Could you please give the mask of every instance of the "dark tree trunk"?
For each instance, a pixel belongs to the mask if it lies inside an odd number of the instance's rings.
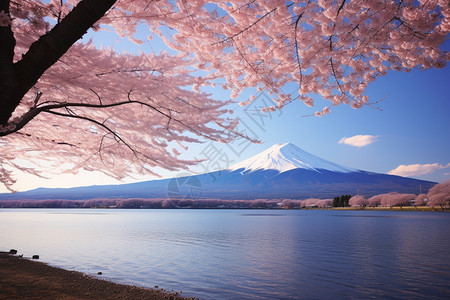
[[[14,101],[13,95],[17,89],[17,81],[13,61],[15,44],[16,44],[14,36],[10,26],[6,27],[0,27],[0,99],[0,124],[5,124],[12,112],[18,104],[12,105]],[[0,10],[9,15],[9,8],[10,0],[0,0]]]
[[[41,37],[35,42],[31,46],[28,52],[17,63],[13,64],[13,59],[15,40],[10,27],[0,27],[0,38],[1,42],[0,51],[0,124],[6,124],[11,116],[12,113],[26,93],[34,86],[45,71],[49,68],[78,40],[110,9],[117,0],[83,0],[57,25],[49,32]],[[9,11],[9,0],[0,0],[0,10]]]

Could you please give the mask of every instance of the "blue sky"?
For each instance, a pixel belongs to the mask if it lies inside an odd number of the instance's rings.
[[[366,107],[356,110],[346,106],[334,108],[331,114],[321,117],[300,117],[315,111],[301,104],[290,106],[267,127],[261,139],[270,144],[289,141],[309,152],[337,163],[359,169],[383,173],[387,173],[400,165],[427,164],[438,164],[445,167],[450,161],[450,114],[450,66],[440,70],[416,71],[408,73],[391,72],[371,85],[366,93],[372,101],[388,97],[378,105],[382,111]],[[373,143],[360,147],[339,143],[342,138],[358,135],[370,135],[375,137]],[[411,176],[417,178],[438,181],[442,181],[450,178],[446,173],[450,172],[450,167],[425,174]]]
[[[310,108],[299,102],[294,102],[286,106],[284,110],[263,115],[254,109],[271,100],[263,91],[259,95],[251,107],[244,108],[236,106],[236,115],[243,119],[240,127],[251,135],[260,139],[263,144],[252,144],[241,139],[230,145],[207,143],[196,145],[190,145],[189,149],[183,154],[183,158],[210,159],[191,169],[197,173],[212,171],[223,168],[252,156],[268,148],[274,144],[290,142],[311,153],[323,158],[342,165],[372,172],[387,173],[402,165],[406,166],[399,175],[440,182],[450,178],[450,65],[440,70],[434,69],[425,71],[415,70],[411,72],[390,72],[384,77],[379,78],[365,91],[371,101],[384,100],[377,105],[382,111],[367,107],[356,110],[346,105],[334,107],[331,113],[323,117],[304,117],[330,104],[317,98],[315,108]],[[26,190],[39,187],[59,187],[100,184],[111,184],[119,182],[100,174],[82,172],[78,175],[55,176],[46,180],[20,174],[15,189]],[[95,45],[112,46],[119,52],[124,51],[133,52],[137,51],[137,46],[127,41],[121,40],[110,32],[93,33],[89,32],[84,39],[94,38]],[[340,142],[343,138],[351,138],[359,135],[368,135],[371,143],[360,147]],[[165,47],[156,38],[140,46],[146,52],[158,52]],[[229,95],[218,87],[213,92],[215,98],[227,100]],[[241,95],[236,101],[245,101],[255,90],[250,90]],[[161,175],[167,177],[188,173],[184,171],[169,173],[162,171]],[[154,178],[146,176],[127,180],[125,182],[148,180]],[[140,30],[136,36],[147,37],[146,30]],[[445,48],[450,49],[450,42],[446,43]]]

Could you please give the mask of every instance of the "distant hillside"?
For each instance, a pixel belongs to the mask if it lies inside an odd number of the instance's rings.
[[[226,170],[185,177],[118,185],[110,185],[52,189],[48,188],[41,188],[29,191],[12,194],[0,194],[0,200],[29,199],[57,199],[78,200],[100,198],[105,199],[150,198],[184,199],[205,199],[209,198],[230,200],[243,199],[275,199],[288,198],[292,199],[321,198],[331,198],[344,194],[354,195],[358,193],[367,197],[383,193],[393,192],[418,194],[420,189],[425,193],[436,183],[432,182],[390,175],[357,170],[343,166],[324,160],[305,151],[291,144],[274,145],[274,146],[247,160],[233,166]]]

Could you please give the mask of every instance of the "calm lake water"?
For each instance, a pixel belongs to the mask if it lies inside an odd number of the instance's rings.
[[[406,299],[447,299],[450,294],[450,213],[426,212],[321,211],[301,210],[158,210],[44,209],[1,209],[0,214],[0,250],[5,251],[14,248],[25,256],[40,255],[42,261],[58,266],[91,274],[102,272],[101,278],[148,287],[158,286],[167,290],[182,291],[184,296],[195,296],[201,299],[324,299],[375,298]]]

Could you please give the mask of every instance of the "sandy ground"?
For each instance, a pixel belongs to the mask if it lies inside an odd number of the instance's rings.
[[[127,285],[118,284],[92,277],[79,272],[56,268],[40,262],[11,255],[4,252],[0,252],[0,299],[172,299],[176,300],[181,299],[188,299],[182,297],[177,294],[155,289],[149,289]]]

